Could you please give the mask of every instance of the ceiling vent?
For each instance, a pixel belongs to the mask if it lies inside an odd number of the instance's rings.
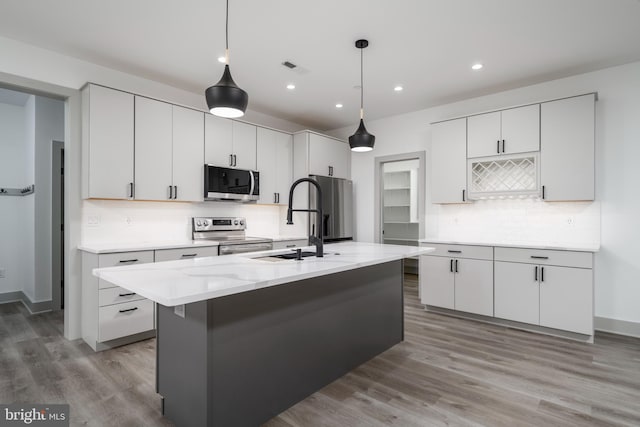
[[[297,65],[292,63],[288,61],[286,61],[281,64],[290,69],[293,69],[297,67]]]

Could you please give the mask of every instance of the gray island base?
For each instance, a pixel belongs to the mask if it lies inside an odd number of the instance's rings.
[[[163,400],[163,410],[166,417],[180,427],[221,426],[258,426],[360,365],[403,340],[403,276],[402,261],[398,260],[199,302],[186,305],[184,318],[174,314],[174,308],[158,305],[157,372],[157,389]]]

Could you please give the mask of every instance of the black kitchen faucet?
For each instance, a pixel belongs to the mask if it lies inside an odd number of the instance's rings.
[[[309,238],[310,243],[316,245],[316,257],[323,257],[323,220],[322,197],[322,191],[320,185],[315,181],[309,178],[301,178],[293,183],[290,189],[287,214],[287,224],[292,226],[293,222],[292,217],[293,212],[316,212],[317,218],[317,227],[316,227],[318,236],[310,235]],[[293,196],[296,186],[303,182],[308,182],[316,187],[317,195],[317,209],[293,209],[292,206]]]

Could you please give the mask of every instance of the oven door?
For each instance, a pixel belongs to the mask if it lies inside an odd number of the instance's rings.
[[[219,255],[224,255],[244,253],[264,251],[273,249],[273,245],[272,242],[262,242],[260,243],[253,243],[231,244],[227,244],[221,243],[219,246]]]
[[[259,200],[259,173],[255,171],[240,169],[234,169],[221,167],[210,165],[205,165],[205,169],[204,196],[205,200],[230,200],[251,202]]]

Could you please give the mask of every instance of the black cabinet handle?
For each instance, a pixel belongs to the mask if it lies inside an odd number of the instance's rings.
[[[140,261],[137,259],[129,259],[127,260],[120,260],[119,263],[128,263]]]
[[[177,186],[174,186],[174,200],[177,199],[178,195]]]
[[[234,153],[233,158],[234,165],[233,163],[234,168],[236,165],[237,167],[237,157]]]
[[[462,191],[462,201],[465,202],[466,200],[466,191],[464,188]]]
[[[544,267],[541,267],[541,282],[544,282]]]
[[[169,188],[169,197],[168,197],[170,200],[173,199],[173,186],[170,185]]]
[[[532,259],[540,259],[547,260],[550,258],[547,256],[531,256]]]
[[[119,296],[121,297],[132,296],[137,294],[132,292],[130,293],[120,293]]]
[[[193,253],[195,254],[182,254],[181,257],[184,258],[192,258],[197,256],[197,253]]]
[[[451,253],[462,253],[462,251],[460,250],[449,250],[446,252]]]
[[[455,260],[451,259],[450,262],[450,272],[454,273],[453,272],[453,261]]]
[[[294,244],[289,244],[285,246],[288,248],[292,248],[297,246]]]
[[[229,157],[229,166],[233,166],[233,154],[230,154]]]
[[[135,307],[133,308],[121,310],[118,311],[121,313],[130,312],[134,311],[138,309],[138,307]]]
[[[128,184],[129,190],[129,198],[133,198],[134,197],[134,193],[133,182],[132,182]]]
[[[535,266],[534,271],[535,271],[534,276],[534,281],[538,282],[538,266]]]
[[[502,143],[502,153],[505,153],[505,141],[503,138]]]
[[[277,203],[277,193],[274,193],[274,203]]]
[[[545,187],[543,184],[542,189],[542,198],[544,201],[545,197]]]
[[[458,260],[455,260],[455,273],[458,273]]]
[[[280,203],[280,195],[281,194],[277,193],[277,203]]]
[[[500,140],[497,140],[497,153],[500,153]]]

